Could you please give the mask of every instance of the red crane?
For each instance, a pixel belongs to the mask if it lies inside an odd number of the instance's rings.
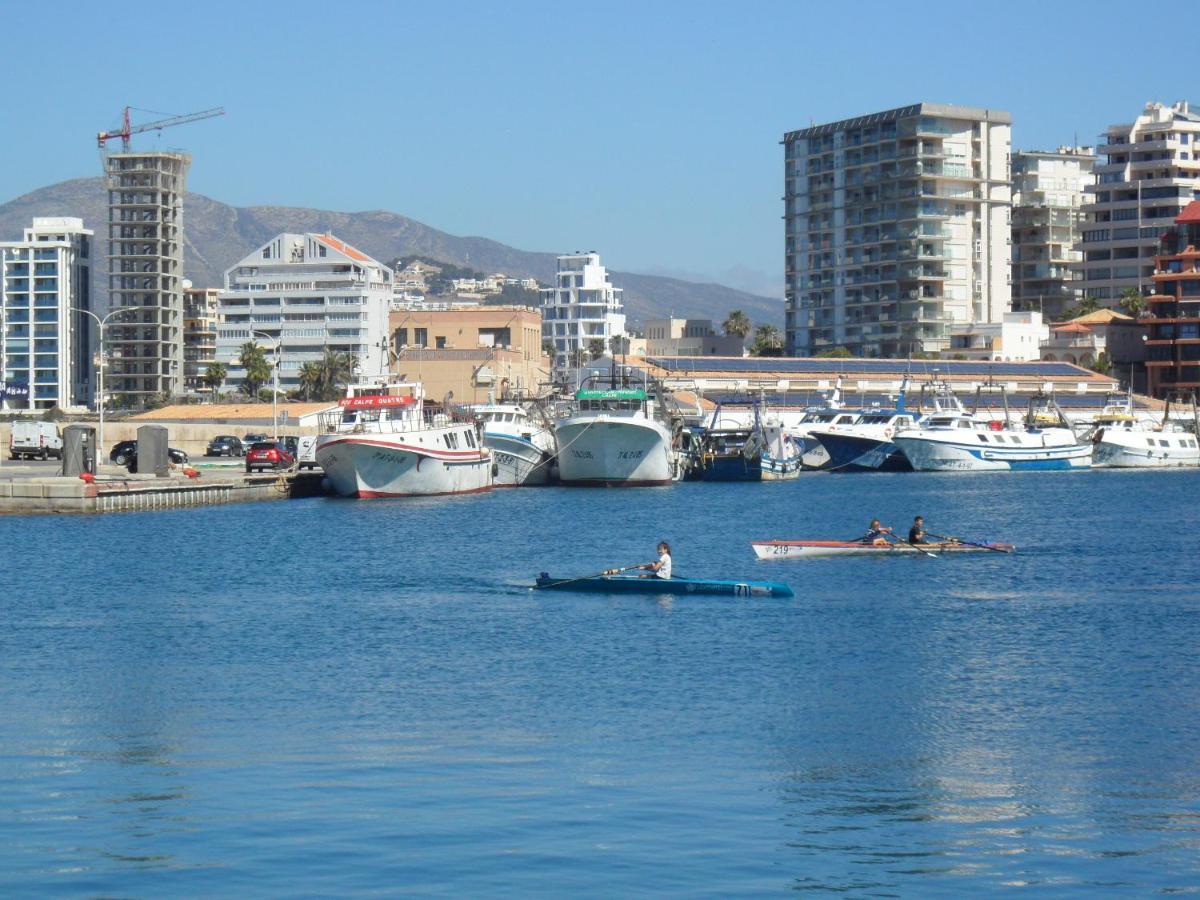
[[[132,135],[179,125],[225,114],[224,108],[220,107],[189,114],[175,116],[135,126],[131,124],[130,109],[127,105],[124,109],[122,127],[119,129],[99,132],[97,136],[98,146],[101,150],[105,150],[107,141],[120,137],[122,141],[122,150],[127,153],[130,149],[130,139]]]

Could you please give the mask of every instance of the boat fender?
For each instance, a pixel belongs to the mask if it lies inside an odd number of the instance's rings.
[[[1104,429],[1100,428],[1093,434],[1092,441],[1093,444],[1098,444],[1102,441],[1104,433]]]
[[[884,436],[890,439],[893,435],[893,430],[891,426],[887,426],[884,430]]]
[[[499,468],[497,462],[493,462],[491,467],[492,473],[493,478],[497,477],[499,473]]]

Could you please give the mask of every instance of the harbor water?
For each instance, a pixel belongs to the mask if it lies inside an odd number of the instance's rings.
[[[94,517],[0,517],[0,890],[6,896],[648,895],[772,895],[799,891],[961,897],[1021,888],[1076,895],[1200,890],[1200,504],[1200,473],[1191,471],[821,476],[768,484],[690,484],[635,490],[513,489],[469,497],[410,501],[308,500]],[[1016,542],[1017,554],[757,562],[748,543],[755,538],[855,538],[875,515],[900,530],[919,512],[932,532]],[[660,538],[672,542],[676,575],[784,579],[795,599],[610,596],[529,590],[540,570],[566,578],[651,559]]]

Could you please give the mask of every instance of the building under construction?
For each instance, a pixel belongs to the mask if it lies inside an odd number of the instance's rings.
[[[175,395],[183,392],[183,230],[182,209],[191,157],[183,152],[126,152],[109,153],[105,158],[108,210],[109,310],[125,308],[132,310],[111,320],[109,345],[111,355],[107,392],[126,405],[141,406],[160,395]]]

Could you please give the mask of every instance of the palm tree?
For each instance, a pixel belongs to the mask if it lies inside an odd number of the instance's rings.
[[[609,348],[612,355],[614,356],[627,354],[629,351],[630,340],[625,335],[613,335],[609,341]]]
[[[594,360],[600,359],[605,353],[605,341],[601,338],[593,338],[588,341],[587,349],[591,359]]]
[[[213,402],[217,399],[218,393],[228,374],[227,367],[223,364],[218,362],[214,362],[209,364],[203,376],[203,382],[211,389]]]
[[[341,397],[347,384],[351,381],[358,366],[358,360],[352,353],[336,351],[326,348],[321,361],[317,364],[320,370],[320,377],[318,383],[318,399],[324,401],[336,400]]]
[[[752,323],[748,316],[741,310],[733,310],[723,323],[722,327],[726,336],[736,336],[744,339],[752,331]]]
[[[755,329],[754,336],[754,341],[751,348],[752,355],[761,356],[777,355],[783,344],[783,340],[779,330],[776,326],[769,324],[764,324]]]
[[[587,351],[582,348],[576,348],[571,351],[568,358],[572,368],[580,368],[586,364],[587,360]]]
[[[1136,318],[1145,310],[1147,305],[1145,297],[1138,289],[1130,287],[1122,291],[1119,304],[1128,314]]]
[[[309,361],[303,363],[298,370],[299,387],[301,397],[306,401],[312,400],[319,388],[322,375],[320,364]]]
[[[252,399],[257,399],[261,389],[271,378],[272,370],[264,349],[253,342],[247,342],[241,346],[239,361],[246,373],[243,379],[242,388],[245,394]]]

